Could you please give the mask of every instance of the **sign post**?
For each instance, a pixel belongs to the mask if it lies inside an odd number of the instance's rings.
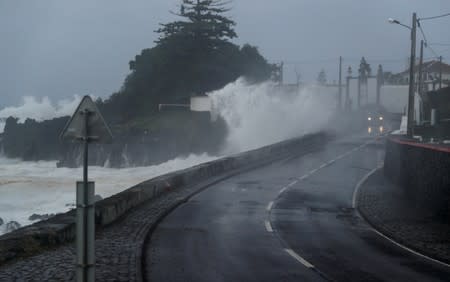
[[[61,139],[82,142],[84,147],[83,172],[83,182],[76,182],[76,204],[77,208],[76,219],[76,273],[77,281],[82,282],[91,282],[95,281],[95,205],[94,201],[95,189],[95,182],[88,182],[88,147],[89,143],[112,143],[112,134],[95,104],[89,96],[84,96],[76,110],[62,132]]]

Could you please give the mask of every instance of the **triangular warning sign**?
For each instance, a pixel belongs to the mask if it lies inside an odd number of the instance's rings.
[[[110,130],[92,99],[88,96],[84,96],[68,123],[66,125],[60,137],[63,140],[77,140],[82,141],[86,136],[85,128],[87,123],[87,136],[90,143],[112,143],[112,135]],[[88,119],[86,123],[86,118]]]

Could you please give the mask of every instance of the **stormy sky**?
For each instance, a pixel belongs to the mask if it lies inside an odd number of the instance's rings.
[[[167,11],[177,10],[178,0],[79,0],[75,1],[57,0],[0,0],[0,106],[20,103],[22,96],[48,96],[54,100],[78,94],[92,94],[105,97],[119,89],[128,71],[128,63],[141,49],[152,47],[157,36],[154,32],[158,27],[158,23],[171,21],[175,18]],[[234,0],[231,5],[233,9],[229,14],[237,23],[236,30],[239,36],[235,43],[248,43],[258,46],[262,54],[272,62],[284,61],[287,81],[293,81],[295,69],[301,74],[303,81],[315,80],[320,69],[324,68],[330,81],[337,79],[338,57],[343,56],[345,69],[349,64],[356,68],[360,57],[364,55],[374,70],[379,63],[383,64],[385,70],[399,71],[405,68],[410,46],[409,31],[403,27],[387,23],[387,18],[393,17],[410,26],[412,12],[416,11],[419,17],[427,17],[450,12],[450,1],[446,0],[338,0]],[[450,17],[423,22],[422,26],[430,43],[450,43]],[[433,49],[446,60],[450,55],[450,46],[433,45]],[[425,52],[426,59],[435,55],[428,48]]]

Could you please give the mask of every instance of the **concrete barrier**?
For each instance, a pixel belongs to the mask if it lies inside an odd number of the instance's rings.
[[[404,189],[405,193],[415,205],[419,205],[426,208],[429,211],[445,221],[450,222],[450,147],[440,145],[424,144],[413,142],[397,137],[389,137],[386,142],[386,150],[384,168],[384,173],[391,181]]]
[[[96,226],[101,227],[110,224],[126,214],[127,212],[145,202],[156,198],[160,195],[180,188],[198,184],[206,180],[234,170],[244,170],[259,165],[263,165],[285,157],[298,155],[305,152],[322,146],[330,136],[325,133],[316,133],[278,143],[232,156],[201,164],[193,167],[163,175],[141,183],[126,190],[96,203]],[[32,255],[48,248],[52,248],[58,245],[73,241],[75,237],[75,209],[66,213],[57,215],[47,220],[24,227],[0,237],[0,265],[17,258]]]

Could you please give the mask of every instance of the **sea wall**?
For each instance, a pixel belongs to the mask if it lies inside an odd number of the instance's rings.
[[[196,185],[214,177],[223,176],[233,171],[241,171],[273,162],[278,159],[301,154],[322,147],[330,136],[325,133],[316,133],[278,143],[250,151],[195,166],[190,168],[167,174],[146,181],[117,194],[96,203],[96,226],[100,228],[113,223],[132,209],[147,201],[157,198],[161,194],[192,185]],[[68,212],[17,230],[0,237],[0,264],[25,256],[28,256],[58,245],[73,241],[75,237],[75,209]]]

